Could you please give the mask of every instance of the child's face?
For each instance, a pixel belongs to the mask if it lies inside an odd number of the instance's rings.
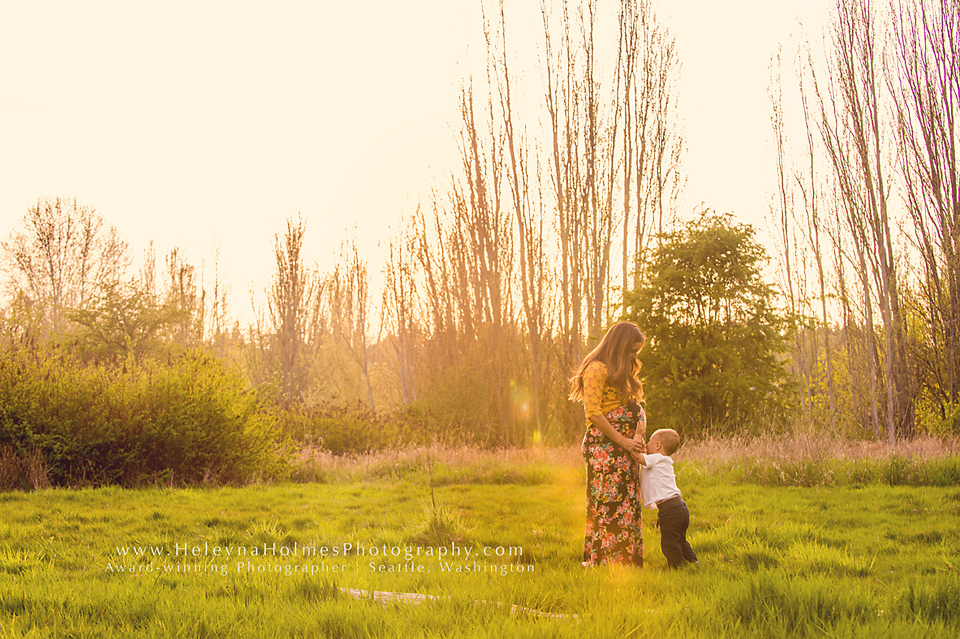
[[[651,453],[662,452],[662,443],[658,435],[652,435],[647,445],[647,452]]]

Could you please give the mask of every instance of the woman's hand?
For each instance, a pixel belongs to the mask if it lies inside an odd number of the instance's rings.
[[[618,432],[603,415],[596,415],[589,418],[592,423],[614,443],[619,446],[632,455],[640,442],[626,437]]]
[[[634,445],[632,449],[628,449],[628,451],[631,456],[635,461],[639,462],[642,460],[642,456],[646,451],[646,446],[645,442],[641,439],[637,440],[630,440]]]
[[[645,446],[642,440],[637,440],[621,436],[620,439],[617,443],[623,448],[635,459],[637,459],[639,454],[644,453]]]

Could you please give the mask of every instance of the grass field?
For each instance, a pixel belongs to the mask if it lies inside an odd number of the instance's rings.
[[[3,637],[444,637],[957,637],[960,626],[960,487],[950,481],[958,466],[957,457],[894,456],[886,459],[798,459],[793,470],[771,453],[766,460],[723,461],[722,455],[678,458],[678,479],[693,516],[689,537],[702,562],[700,566],[670,573],[660,552],[654,513],[645,513],[646,566],[641,570],[620,568],[584,569],[579,565],[584,510],[583,470],[574,449],[498,453],[415,451],[346,462],[331,457],[312,466],[318,482],[239,488],[54,490],[0,494],[0,625]],[[381,601],[344,592],[348,589],[429,595],[421,603]]]

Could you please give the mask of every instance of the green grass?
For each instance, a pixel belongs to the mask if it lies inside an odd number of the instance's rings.
[[[642,570],[614,567],[586,570],[579,565],[584,507],[582,468],[572,458],[547,453],[514,459],[505,454],[436,464],[433,503],[423,463],[384,461],[325,474],[326,483],[207,489],[95,489],[0,493],[0,636],[7,637],[460,637],[956,637],[960,630],[960,487],[890,485],[879,476],[869,483],[806,487],[734,483],[728,472],[714,472],[693,462],[678,463],[678,480],[693,513],[689,537],[703,564],[670,573],[660,552],[654,513],[645,513],[646,566]],[[428,594],[437,598],[420,603],[381,603],[349,597],[340,588]],[[439,548],[471,549],[471,559],[438,559]],[[216,547],[249,554],[241,561],[210,555]],[[302,556],[304,548],[329,548],[328,557]],[[119,555],[117,548],[147,548],[144,556]],[[250,549],[264,546],[278,553],[249,557]],[[479,555],[479,572],[461,572]],[[537,617],[529,609],[562,615],[556,619]],[[200,558],[175,552],[177,548],[202,552]],[[350,543],[354,553],[331,555]],[[511,613],[510,604],[529,610]]]

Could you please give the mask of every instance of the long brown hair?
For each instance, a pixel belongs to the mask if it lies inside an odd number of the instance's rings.
[[[642,384],[636,376],[641,363],[631,356],[629,347],[636,342],[645,343],[645,336],[633,322],[623,321],[615,324],[610,328],[597,346],[584,359],[570,380],[571,387],[570,400],[583,401],[583,374],[588,365],[595,361],[599,361],[605,364],[608,370],[607,384],[618,390],[624,398],[643,400]]]

